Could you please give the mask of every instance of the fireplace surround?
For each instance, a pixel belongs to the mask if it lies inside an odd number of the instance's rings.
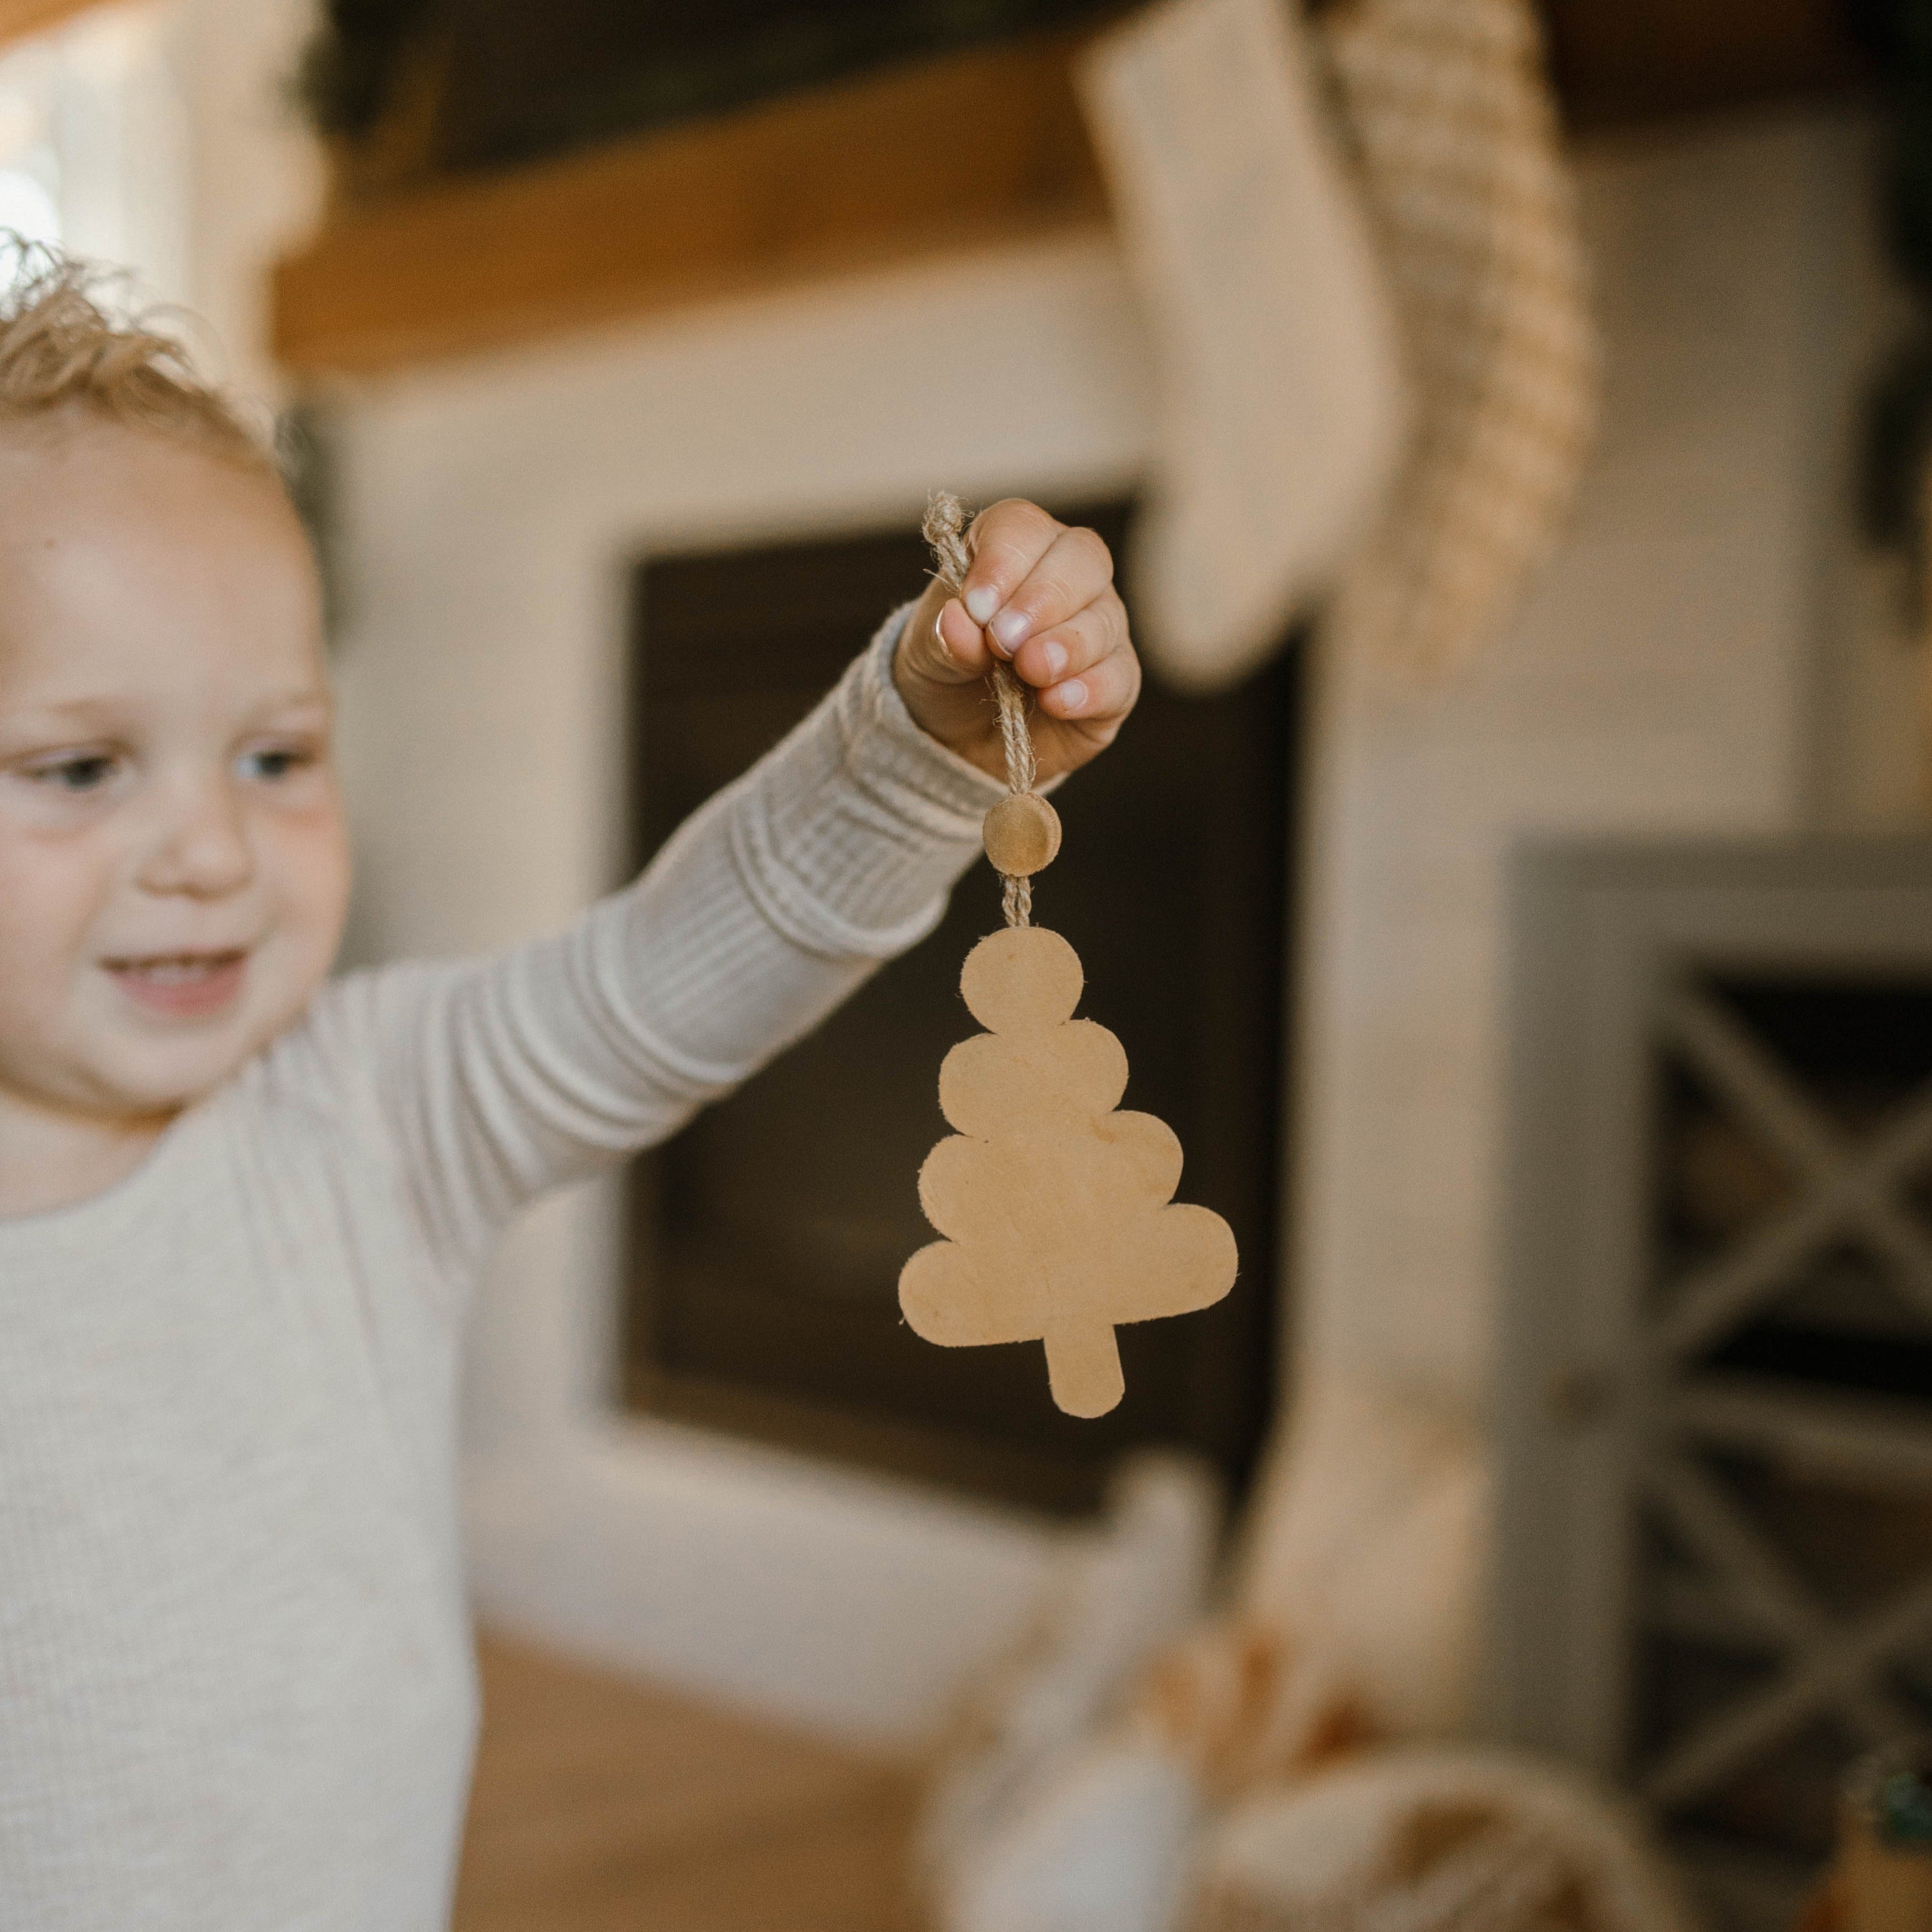
[[[895,1290],[900,1264],[932,1235],[918,1210],[916,1174],[944,1126],[935,1101],[940,1060],[971,1028],[957,997],[958,968],[973,941],[999,924],[997,884],[983,863],[968,874],[941,927],[806,1041],[631,1168],[627,1213],[626,1395],[634,1407],[1039,1508],[1078,1510],[1094,1506],[1123,1450],[1180,1445],[1214,1464],[1233,1490],[1245,1484],[1269,1418],[1275,1382],[1289,814],[1299,656],[1293,650],[1234,692],[1203,700],[1150,688],[1118,742],[1060,795],[1067,847],[1040,884],[1040,919],[1072,938],[1088,970],[1083,1009],[1122,1035],[1133,1070],[1126,1102],[1172,1122],[1188,1154],[1180,1198],[1204,1202],[1234,1226],[1244,1262],[1229,1300],[1185,1322],[1122,1331],[1129,1396],[1101,1421],[1075,1421],[1052,1407],[1035,1347],[935,1351],[903,1325]],[[650,556],[633,574],[629,772],[640,862],[698,806],[788,729],[836,679],[884,613],[920,590],[927,558],[915,530]],[[1125,554],[1130,506],[1118,500],[1062,508]]]

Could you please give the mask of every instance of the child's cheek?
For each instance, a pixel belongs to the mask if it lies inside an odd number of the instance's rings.
[[[272,892],[278,916],[306,972],[318,982],[334,955],[346,919],[352,877],[346,832],[332,782],[298,807],[277,812],[259,848],[274,872]],[[296,996],[305,998],[313,982]]]
[[[102,841],[82,834],[24,830],[0,814],[0,1031],[18,1036],[24,1028],[34,1036],[8,1042],[15,1050],[49,1044],[68,1009],[90,958],[89,936],[112,889],[112,856],[99,849]]]

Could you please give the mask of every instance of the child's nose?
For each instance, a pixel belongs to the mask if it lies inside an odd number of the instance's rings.
[[[238,890],[254,877],[254,860],[238,802],[227,784],[212,779],[183,785],[170,806],[167,818],[148,852],[140,881],[148,891],[216,898]]]

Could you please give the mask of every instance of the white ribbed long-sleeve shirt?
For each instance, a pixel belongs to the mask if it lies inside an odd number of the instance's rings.
[[[899,618],[799,730],[687,824],[638,883],[597,905],[567,932],[484,962],[394,968],[332,981],[298,1023],[168,1130],[142,1168],[107,1192],[73,1207],[0,1222],[0,1926],[8,1932],[427,1932],[444,1924],[476,1725],[472,1654],[457,1528],[455,1412],[460,1342],[471,1284],[497,1231],[534,1196],[662,1138],[789,1042],[935,922],[1000,788],[919,731],[891,683]]]

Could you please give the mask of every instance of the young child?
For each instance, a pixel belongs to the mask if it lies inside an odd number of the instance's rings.
[[[268,453],[170,344],[105,315],[79,270],[44,260],[0,302],[0,1926],[46,1932],[423,1932],[444,1924],[476,1714],[457,1518],[454,1392],[470,1286],[498,1232],[532,1198],[662,1138],[805,1030],[935,922],[1001,790],[998,734],[982,676],[996,649],[1035,689],[1042,775],[1075,769],[1112,739],[1139,680],[1104,545],[1016,500],[983,513],[962,605],[938,588],[895,616],[806,723],[684,826],[642,878],[554,936],[484,962],[402,967],[327,981],[350,884],[312,560]]]

